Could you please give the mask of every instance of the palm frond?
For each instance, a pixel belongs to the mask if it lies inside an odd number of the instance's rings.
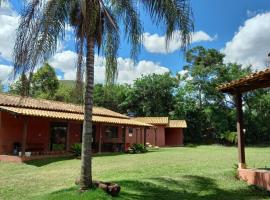
[[[153,1],[145,0],[141,0],[142,3],[146,8],[149,12],[152,19],[157,25],[159,25],[163,22],[166,26],[166,44],[167,46],[169,41],[174,35],[174,31],[179,31],[182,44],[182,48],[185,49],[190,42],[191,40],[191,33],[192,33],[194,29],[193,20],[193,16],[189,0],[157,0]]]
[[[33,71],[37,64],[45,61],[56,51],[58,42],[59,39],[63,39],[65,31],[65,24],[69,13],[68,12],[69,8],[66,0],[51,0],[46,3],[42,0],[32,0],[27,4],[21,17],[14,49],[14,68],[15,74],[19,73],[22,71]]]
[[[115,17],[108,9],[107,13],[108,12],[110,16],[110,18],[106,17],[104,19],[104,35],[105,39],[103,42],[103,47],[106,60],[106,64],[105,67],[106,68],[105,75],[105,80],[106,84],[114,84],[118,76],[117,58],[117,54],[119,46],[120,38],[119,33],[119,29],[115,19]],[[114,23],[111,22],[112,19]]]
[[[130,43],[131,43],[131,57],[135,59],[136,59],[138,54],[140,51],[140,49],[142,41],[142,35],[143,31],[140,19],[138,10],[136,8],[136,1],[130,0],[120,0],[122,1],[116,0],[111,0],[111,4],[113,8],[113,13],[118,17],[118,21],[122,21],[124,26],[124,31],[125,35]]]

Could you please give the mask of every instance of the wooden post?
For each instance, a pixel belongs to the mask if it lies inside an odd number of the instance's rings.
[[[124,146],[123,150],[125,153],[126,149],[126,126],[124,126],[123,129],[123,140]]]
[[[101,153],[102,149],[101,150],[102,144],[102,140],[101,142],[102,138],[102,128],[100,123],[99,125],[99,146],[98,153]]]
[[[155,146],[157,146],[157,127],[154,127],[155,137]]]
[[[23,132],[22,143],[21,156],[25,156],[26,147],[27,139],[28,124],[28,118],[26,117],[24,117],[24,123]]]
[[[238,150],[239,164],[239,168],[246,168],[245,155],[245,145],[244,140],[243,125],[243,121],[242,98],[242,94],[239,92],[237,92],[236,95],[236,99],[237,117],[237,126],[238,144]]]
[[[69,151],[70,149],[70,123],[68,120],[67,124],[68,122],[67,131],[66,144],[66,151]]]
[[[136,128],[136,145],[138,142],[138,128]]]
[[[146,135],[147,129],[148,128],[144,127],[144,146],[146,146]]]
[[[140,143],[143,144],[143,128],[140,128]]]

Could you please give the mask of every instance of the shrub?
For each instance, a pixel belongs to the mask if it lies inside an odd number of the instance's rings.
[[[220,139],[226,143],[229,144],[227,143],[232,144],[237,144],[237,132],[228,132],[230,131],[226,132],[222,134],[221,133]]]
[[[81,152],[82,146],[80,143],[76,143],[72,145],[71,148],[71,152],[72,152],[74,156],[79,157],[81,156]]]
[[[147,146],[145,146],[142,144],[133,144],[131,148],[130,149],[130,153],[136,154],[137,153],[146,153],[148,151],[146,147]]]

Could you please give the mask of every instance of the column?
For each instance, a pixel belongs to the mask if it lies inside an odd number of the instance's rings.
[[[237,117],[237,126],[238,144],[238,152],[239,164],[239,168],[246,168],[245,155],[245,145],[244,141],[243,124],[243,115],[242,104],[243,106],[242,99],[242,94],[239,92],[237,92],[236,95],[236,99]]]

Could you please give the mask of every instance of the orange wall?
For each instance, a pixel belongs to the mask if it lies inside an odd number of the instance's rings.
[[[182,146],[183,144],[183,129],[179,128],[166,128],[165,131],[165,145],[168,146]]]
[[[11,154],[13,149],[13,144],[16,142],[22,143],[23,127],[23,117],[10,114],[6,112],[0,112],[0,154]],[[40,146],[45,151],[50,151],[50,122],[68,122],[66,121],[61,121],[53,119],[33,117],[29,117],[28,126],[27,144],[31,145]],[[182,129],[169,129],[159,125],[156,129],[156,135],[154,127],[148,128],[146,132],[146,142],[150,143],[150,144],[162,147],[166,145],[170,146],[179,145],[183,145],[183,133]],[[95,141],[98,146],[100,130],[101,131],[102,143],[123,143],[123,126],[117,124],[118,130],[118,138],[114,139],[107,138],[105,131],[105,124],[96,124],[96,136]],[[81,142],[81,135],[82,123],[78,121],[68,121],[69,125],[68,128],[69,132],[67,140],[68,140],[68,149],[72,144]],[[126,143],[125,147],[126,149],[130,146],[135,143],[144,143],[144,128],[140,127],[140,128],[131,127],[133,133],[129,133],[129,127],[126,127],[126,131],[125,136]]]
[[[72,144],[79,143],[81,142],[81,134],[82,124],[79,122],[75,122],[71,121],[73,122],[69,122],[69,139],[68,137],[69,143],[69,148],[70,148]]]
[[[155,133],[155,129],[152,127],[147,129],[146,134],[146,142],[152,144],[150,145],[161,146],[159,147],[165,146],[165,128],[164,126],[160,126],[156,128],[156,136]],[[130,146],[135,143],[139,143],[143,144],[144,142],[144,132],[143,128],[133,128],[133,132],[132,134],[128,132],[128,128],[127,127],[126,140],[126,144],[127,142]]]
[[[15,116],[6,112],[1,112],[0,125],[0,154],[12,154],[13,144],[16,142],[22,143],[23,129],[23,120],[22,116]],[[27,140],[27,147],[37,147],[43,149],[43,151],[49,151],[50,147],[50,122],[64,122],[58,120],[52,119],[32,117],[28,117]],[[80,127],[81,126],[79,122],[70,122],[69,129],[69,146],[75,143],[79,143],[81,138]]]

